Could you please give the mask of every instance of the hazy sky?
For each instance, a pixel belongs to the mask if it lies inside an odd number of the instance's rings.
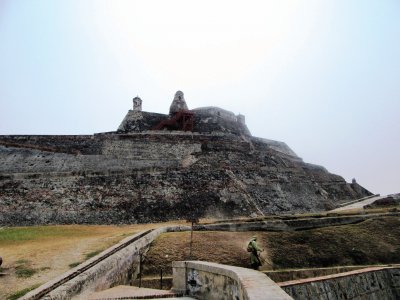
[[[116,130],[132,104],[132,98],[138,94],[143,100],[143,110],[166,113],[176,91],[183,90],[189,109],[204,106],[218,106],[246,116],[247,125],[254,136],[283,141],[307,162],[321,165],[350,181],[354,178],[371,192],[385,194],[400,192],[400,0],[354,0],[197,1],[145,0],[141,1],[37,0],[0,0],[0,134],[87,134]]]

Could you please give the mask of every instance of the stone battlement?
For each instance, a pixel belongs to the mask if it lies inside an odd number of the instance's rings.
[[[171,105],[169,114],[163,114],[141,111],[141,105],[142,101],[139,97],[134,98],[134,109],[129,111],[120,125],[116,133],[128,133],[141,132],[154,129],[163,121],[172,119],[175,114],[182,110],[194,113],[194,121],[193,132],[204,133],[216,133],[218,132],[239,135],[252,136],[245,123],[245,117],[241,115],[236,116],[234,113],[218,107],[205,107],[189,110],[182,92],[178,90]],[[172,127],[165,127],[170,130],[176,130],[176,126]]]

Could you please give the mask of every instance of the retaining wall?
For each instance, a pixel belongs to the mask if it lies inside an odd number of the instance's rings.
[[[381,300],[379,299],[391,300],[400,299],[400,268],[379,268],[377,267],[343,273],[339,274],[320,277],[280,283],[279,284],[285,291],[295,299],[362,299]]]
[[[260,272],[244,268],[230,266],[201,261],[181,261],[179,262],[173,262],[173,291],[181,293],[200,299],[204,299],[211,300],[216,299],[220,300],[224,299],[247,300],[278,299],[283,300],[292,298],[287,294],[274,282],[264,274]]]
[[[313,229],[334,226],[346,225],[359,223],[369,219],[373,219],[393,216],[400,216],[400,213],[395,212],[391,213],[371,214],[348,216],[339,216],[316,218],[296,218],[285,220],[268,220],[252,222],[244,222],[222,223],[199,225],[194,226],[195,230],[204,231],[229,231],[233,232],[258,231],[292,231]]]

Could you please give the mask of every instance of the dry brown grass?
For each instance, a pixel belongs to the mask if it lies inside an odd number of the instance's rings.
[[[260,247],[267,250],[261,254],[266,261],[261,269],[264,270],[296,268],[313,268],[355,265],[389,264],[400,263],[400,217],[388,217],[386,218],[368,220],[359,224],[339,226],[291,232],[195,232],[193,244],[193,259],[203,260],[237,266],[248,267],[249,263],[249,256],[245,249],[248,241],[253,235],[257,235]],[[163,234],[154,241],[147,255],[143,268],[145,276],[157,276],[161,267],[167,274],[171,272],[171,261],[189,259],[189,245],[190,237],[188,232],[181,233],[169,233]]]
[[[193,236],[192,257],[193,260],[200,260],[244,267],[248,267],[249,263],[249,255],[246,249],[248,241],[254,234],[254,232],[211,232],[194,232]],[[177,261],[189,259],[190,249],[190,232],[178,232],[174,233],[166,233],[159,236],[153,243],[150,249],[146,254],[146,258],[143,264],[143,273],[151,276],[159,274],[161,267],[166,274],[172,274],[172,270],[171,265],[172,261]],[[261,255],[266,262],[263,267],[267,269],[271,267],[270,263],[270,259],[265,252]]]
[[[0,299],[6,299],[12,294],[35,285],[42,284],[69,270],[70,266],[84,261],[93,253],[107,248],[128,236],[141,231],[178,222],[169,222],[171,223],[149,224],[116,226],[96,225],[75,225],[5,228],[0,228],[0,254],[3,258],[2,272],[8,274],[0,277]],[[17,277],[17,268],[27,270],[25,274],[29,274],[28,270],[34,270],[33,276]],[[24,233],[22,238],[15,238],[15,234],[9,236],[10,231],[16,231]],[[26,238],[26,233],[30,231],[35,231],[35,234],[29,234]]]

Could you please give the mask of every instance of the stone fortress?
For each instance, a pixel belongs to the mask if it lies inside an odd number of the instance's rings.
[[[214,132],[227,133],[238,135],[251,136],[250,132],[245,123],[245,117],[239,114],[237,116],[233,113],[217,107],[207,107],[194,109],[189,111],[188,107],[184,98],[183,92],[177,91],[170,107],[169,115],[147,112],[142,112],[142,100],[138,97],[133,98],[133,110],[130,110],[118,128],[117,133],[129,133],[142,132],[148,130],[164,130],[162,129],[188,131],[205,134]]]
[[[108,224],[154,222],[192,217],[216,217],[261,216],[266,214],[322,211],[335,208],[343,202],[368,196],[372,194],[356,182],[348,183],[341,177],[330,173],[323,167],[306,163],[284,143],[251,136],[244,117],[217,107],[206,107],[189,110],[182,92],[178,91],[175,95],[168,115],[142,111],[142,100],[137,97],[133,99],[133,109],[129,111],[116,131],[87,135],[0,135],[0,225],[69,224],[75,223]]]

